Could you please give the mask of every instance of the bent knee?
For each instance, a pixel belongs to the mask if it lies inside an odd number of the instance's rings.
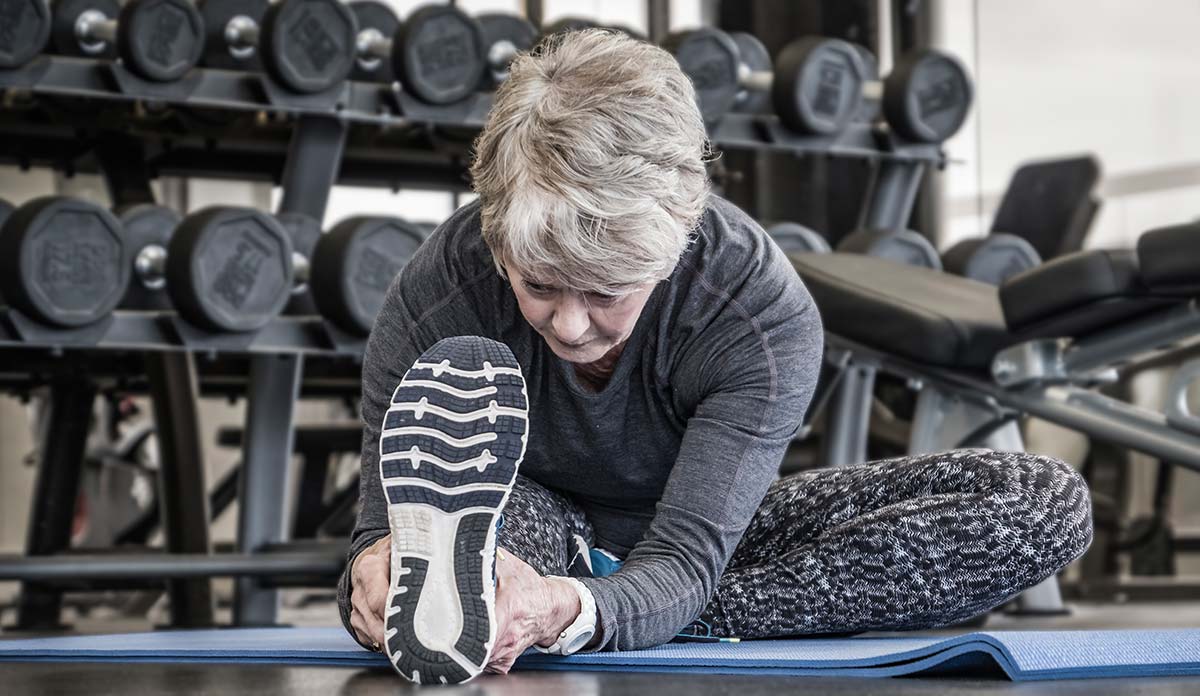
[[[1002,453],[1020,470],[1018,500],[1025,513],[1020,516],[1026,520],[1034,537],[1048,549],[1057,549],[1063,565],[1082,554],[1091,543],[1093,530],[1090,490],[1084,477],[1070,465],[1056,458],[1022,452]]]

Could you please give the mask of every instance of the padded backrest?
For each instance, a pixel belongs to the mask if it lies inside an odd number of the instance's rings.
[[[1100,163],[1092,155],[1024,164],[1014,173],[995,216],[990,231],[1012,234],[1031,243],[1042,259],[1048,260],[1081,249],[1099,205],[1092,194],[1101,177]]]

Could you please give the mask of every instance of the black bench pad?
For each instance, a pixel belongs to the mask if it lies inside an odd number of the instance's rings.
[[[1200,294],[1200,249],[1200,222],[1196,222],[1151,230],[1140,236],[1137,245],[1137,249],[1142,279],[1148,288],[1157,293],[1171,293],[1195,296]]]
[[[1000,289],[1000,300],[1008,326],[1015,332],[1023,333],[1048,320],[1057,318],[1093,303],[1115,298],[1140,297],[1147,293],[1140,279],[1137,255],[1131,250],[1089,250],[1070,254],[1056,258],[1008,279]],[[1078,331],[1073,331],[1062,335],[1074,335]]]
[[[788,256],[817,303],[826,330],[841,337],[915,361],[940,366],[987,370],[993,354],[1012,341],[1006,329],[996,289],[992,286],[930,269],[902,265],[892,261],[854,254],[833,253],[829,254],[796,254]]]

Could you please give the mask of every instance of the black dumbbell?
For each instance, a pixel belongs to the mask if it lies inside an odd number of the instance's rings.
[[[522,17],[505,13],[489,13],[479,15],[476,19],[480,26],[486,51],[487,68],[484,72],[482,87],[486,89],[494,88],[507,79],[509,65],[518,53],[531,50],[538,40],[538,32],[534,25]]]
[[[922,142],[940,142],[954,134],[963,123],[971,103],[971,82],[960,61],[944,53],[928,50],[904,56],[884,82],[872,81],[861,51],[843,40],[809,36],[788,44],[779,55],[773,71],[762,69],[761,57],[742,56],[737,42],[728,34],[715,28],[702,28],[669,36],[665,44],[694,83],[700,108],[706,123],[715,124],[738,104],[739,93],[769,92],[774,110],[785,125],[798,132],[822,135],[839,134],[863,109],[863,101],[881,97],[888,124],[905,138]]]
[[[37,322],[59,328],[76,328],[92,324],[108,316],[122,298],[131,276],[122,231],[118,219],[103,207],[83,200],[60,196],[47,196],[32,200],[15,209],[0,228],[0,293],[11,306]]]
[[[829,242],[824,236],[814,230],[795,222],[783,221],[764,225],[766,232],[777,245],[786,253],[828,253],[832,250]]]
[[[54,0],[50,44],[55,52],[65,55],[108,58],[119,57],[123,66],[144,79],[159,82],[178,80],[195,66],[203,49],[204,29],[200,14],[190,0],[129,0],[121,6],[114,0]]]
[[[323,234],[318,220],[301,213],[281,213],[278,218],[291,235],[294,247],[295,284],[285,313],[293,315],[319,314],[343,331],[360,336],[367,335],[375,318],[382,306],[388,287],[393,279],[408,262],[426,237],[420,225],[395,217],[362,216],[346,219]]]
[[[311,252],[312,241],[303,253],[295,247],[303,243],[304,235],[291,226],[291,219],[284,216],[278,218],[291,243],[290,283],[281,282],[282,275],[266,283],[244,289],[244,299],[234,300],[211,285],[208,292],[200,288],[194,276],[185,277],[178,269],[174,278],[184,280],[184,287],[168,290],[168,263],[175,233],[183,221],[179,214],[162,205],[139,204],[117,210],[131,259],[132,281],[120,306],[126,309],[149,310],[168,310],[175,307],[172,301],[174,294],[185,293],[192,295],[179,306],[180,313],[190,322],[209,330],[222,331],[245,331],[260,328],[278,314],[276,290],[286,285],[290,291],[283,296],[285,302],[298,292],[293,288],[306,280],[308,263],[305,253]],[[230,212],[245,213],[239,209],[226,209],[226,216],[215,215],[202,225],[196,236],[197,242],[186,248],[175,245],[174,253],[186,257],[197,254],[190,265],[213,267],[229,263],[237,246],[226,226]],[[236,223],[246,226],[241,241],[260,255],[253,264],[265,268],[267,275],[272,277],[284,265],[281,261],[284,251],[266,214],[256,213]],[[206,215],[217,211],[201,211]]]
[[[993,233],[985,237],[964,239],[947,249],[942,255],[943,268],[948,272],[989,284],[999,286],[1010,277],[1041,264],[1042,260],[1039,253],[1027,240],[1011,234]]]
[[[405,91],[430,104],[448,104],[463,100],[477,90],[485,70],[487,53],[481,28],[475,20],[453,5],[427,5],[415,11],[392,33],[385,33],[395,20],[384,17],[384,8],[377,5],[371,14],[382,21],[357,28],[353,52],[360,75],[373,73],[376,66],[387,62],[391,75],[400,81]]]
[[[146,293],[165,291],[173,308],[191,324],[213,332],[247,332],[262,328],[281,312],[290,295],[294,272],[291,241],[283,226],[271,215],[249,208],[214,206],[197,211],[185,217],[171,231],[161,227],[154,235],[130,235],[130,242],[143,245],[129,247],[129,266],[136,286]],[[147,218],[156,217],[165,224],[173,214],[154,205],[137,212]],[[163,308],[161,296],[150,307]],[[126,220],[134,217],[134,211],[125,211]]]
[[[52,22],[50,10],[45,0],[5,0],[0,6],[0,69],[11,69],[23,66],[43,52],[49,37]]]
[[[769,52],[763,43],[755,36],[746,32],[730,32],[730,36],[737,45],[741,63],[750,74],[772,71],[772,62]],[[738,93],[733,110],[744,113],[770,113],[770,95],[766,91],[741,88]],[[871,122],[878,113],[880,107],[879,98],[867,90],[864,94],[861,110],[853,120],[863,122]],[[867,48],[857,44],[851,44],[858,51],[863,63],[867,81],[879,82],[878,61]]]
[[[274,80],[293,92],[314,93],[331,89],[347,78],[354,66],[357,25],[353,12],[339,0],[282,0],[269,4],[264,0],[201,0],[199,7],[207,35],[203,63],[210,67],[253,70],[264,69]]]
[[[426,237],[418,226],[399,218],[359,216],[341,221],[317,240],[312,252],[309,286],[314,303],[322,316],[343,331],[360,336],[368,335],[393,280],[407,264]]]
[[[886,230],[865,228],[854,231],[842,239],[836,246],[837,252],[862,254],[892,260],[903,264],[941,270],[941,259],[932,243],[926,238],[918,233],[910,230]]]

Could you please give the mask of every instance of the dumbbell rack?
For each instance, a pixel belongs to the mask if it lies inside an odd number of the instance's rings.
[[[35,381],[50,384],[49,435],[42,447],[26,556],[0,556],[0,579],[24,582],[18,620],[20,628],[57,626],[63,587],[135,586],[167,579],[174,627],[199,627],[213,624],[210,576],[236,576],[235,625],[272,625],[276,620],[281,583],[337,577],[345,546],[288,543],[285,521],[294,430],[292,412],[308,365],[331,370],[353,394],[364,342],[340,333],[319,319],[282,317],[252,334],[217,336],[200,332],[171,313],[118,312],[98,325],[75,331],[54,331],[7,310],[0,317],[1,388],[24,389]],[[173,84],[147,83],[113,62],[43,55],[22,68],[0,72],[0,92],[43,98],[83,98],[112,107],[149,106],[275,115],[288,123],[253,126],[250,138],[227,139],[216,125],[209,134],[190,135],[145,124],[97,127],[94,111],[57,113],[54,124],[0,109],[0,162],[104,173],[116,203],[150,202],[149,177],[163,173],[212,175],[216,162],[237,162],[238,174],[276,179],[285,191],[279,212],[301,212],[321,220],[334,183],[397,185],[398,169],[407,184],[466,191],[469,136],[482,126],[492,100],[487,92],[445,107],[425,104],[391,86],[349,82],[322,94],[293,95],[262,75],[200,68]],[[69,550],[70,524],[90,414],[99,379],[115,380],[126,386],[144,384],[153,401],[161,453],[160,496],[166,553],[80,554]],[[718,149],[769,150],[804,156],[862,158],[876,167],[862,223],[877,228],[901,228],[909,217],[923,173],[946,162],[939,146],[904,142],[881,126],[857,123],[836,136],[807,136],[787,131],[774,116],[733,113],[709,131]],[[236,553],[212,553],[208,531],[208,504],[196,413],[199,378],[231,355],[245,361],[242,375],[225,374],[224,390],[247,395]],[[158,148],[137,148],[127,171],[79,146],[81,134],[114,134],[118,138],[140,138]],[[353,137],[366,133],[389,144],[355,149]],[[130,376],[130,354],[144,357],[143,375]]]

